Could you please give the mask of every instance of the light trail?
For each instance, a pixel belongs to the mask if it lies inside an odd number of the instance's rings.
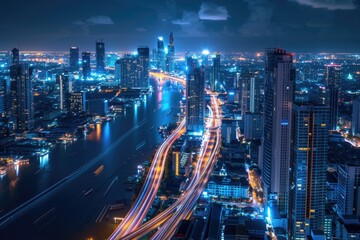
[[[212,96],[212,109],[209,114],[213,116],[211,124],[207,125],[208,129],[205,134],[204,140],[202,145],[202,149],[199,154],[199,158],[192,178],[185,191],[175,203],[153,218],[139,227],[131,233],[124,235],[121,239],[125,240],[132,239],[138,239],[161,226],[161,228],[157,231],[153,237],[153,239],[170,239],[181,220],[190,216],[192,210],[206,185],[207,181],[216,162],[217,156],[219,152],[221,144],[221,132],[219,128],[213,129],[210,126],[221,126],[221,120],[218,102],[213,93]],[[216,113],[214,117],[213,111]]]
[[[123,236],[137,228],[141,224],[153,201],[156,195],[161,183],[162,178],[164,171],[164,167],[168,153],[174,141],[180,137],[184,133],[185,129],[185,119],[183,119],[177,128],[173,132],[161,145],[157,150],[154,157],[144,184],[136,200],[122,222],[111,235],[108,239],[119,239]]]

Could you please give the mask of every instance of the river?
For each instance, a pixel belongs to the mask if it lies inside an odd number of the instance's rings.
[[[116,198],[122,197],[130,199],[132,193],[126,190],[126,186],[123,182],[127,177],[136,173],[138,165],[146,160],[150,160],[155,149],[163,140],[158,132],[158,126],[172,122],[176,120],[175,115],[180,112],[179,102],[183,96],[179,89],[171,87],[161,87],[154,85],[154,92],[138,105],[125,111],[111,121],[96,126],[95,130],[72,144],[62,145],[56,145],[49,154],[36,160],[31,160],[30,164],[8,169],[7,175],[0,178],[0,233],[0,239],[85,239],[93,237],[95,239],[105,239],[116,225],[111,222],[115,211],[108,220],[109,214],[102,214],[105,207],[114,202]],[[101,166],[105,168],[97,175],[93,172]],[[10,213],[22,204],[23,206]]]

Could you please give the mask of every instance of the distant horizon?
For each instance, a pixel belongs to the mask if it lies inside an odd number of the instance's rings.
[[[356,54],[360,54],[360,49],[357,51],[319,51],[321,52],[315,51],[293,51],[286,48],[280,47],[267,47],[270,48],[280,48],[285,50],[290,53],[303,54]],[[12,49],[6,50],[0,49],[0,53],[4,53],[8,52],[10,53],[13,48],[18,48],[20,52],[20,54],[24,53],[39,52],[50,52],[57,53],[55,52],[62,53],[69,53],[70,47],[69,48],[68,50],[39,50],[35,49],[29,50],[30,49],[22,50],[23,49],[17,47],[13,47]],[[248,54],[257,53],[263,53],[266,49],[254,51],[231,51],[213,50],[209,49],[205,48],[210,51],[210,54],[213,53],[217,52],[229,54],[230,53],[250,53]],[[130,53],[136,51],[137,48],[136,48],[129,50],[107,50],[105,46],[105,52],[108,53]],[[195,51],[180,50],[182,51],[176,51],[175,54],[176,55],[179,53],[183,54],[187,52],[192,53],[200,53],[203,49]],[[84,50],[82,51],[80,47],[79,48],[80,52],[86,52],[95,53],[95,50]],[[150,48],[149,46],[149,49],[156,49],[154,48]],[[78,47],[74,45],[75,46],[70,46],[72,47]],[[140,45],[143,46],[147,46],[145,45]]]

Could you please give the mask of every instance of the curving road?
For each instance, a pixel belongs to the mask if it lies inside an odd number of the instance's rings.
[[[168,208],[130,233],[125,235],[121,239],[125,240],[130,239],[138,239],[143,236],[160,227],[153,237],[153,239],[170,239],[182,219],[187,218],[190,214],[205,187],[212,170],[216,162],[217,156],[219,152],[221,144],[221,131],[219,127],[221,126],[221,121],[220,108],[216,96],[212,93],[211,100],[211,108],[209,120],[210,120],[207,124],[208,129],[204,135],[201,151],[199,155],[200,156],[195,169],[193,176],[184,192],[176,202]]]
[[[160,186],[162,178],[164,172],[164,168],[167,156],[170,149],[175,140],[177,140],[185,131],[185,119],[183,119],[179,125],[165,141],[161,145],[157,150],[154,157],[144,184],[136,200],[122,222],[111,235],[108,239],[119,239],[123,236],[137,228],[142,223],[145,216],[150,208]]]

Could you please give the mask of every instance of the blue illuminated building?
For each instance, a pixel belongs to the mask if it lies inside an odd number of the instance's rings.
[[[293,142],[290,166],[290,191],[289,195],[288,228],[290,239],[307,239],[306,236],[311,234],[311,230],[319,230],[324,231],[325,215],[326,187],[328,148],[329,114],[329,107],[321,105],[307,104],[294,104],[293,109],[293,125],[292,138]]]
[[[293,56],[282,49],[274,48],[266,49],[265,74],[265,93],[264,116],[263,154],[260,164],[262,170],[265,189],[268,195],[272,192],[275,197],[273,203],[278,205],[280,212],[286,212],[287,208],[287,198],[289,182],[289,171],[291,132],[291,109],[293,101],[293,89],[295,81],[295,70],[292,65],[293,61]]]
[[[205,92],[205,88],[204,67],[197,67],[197,60],[191,57],[187,59],[187,63],[188,71],[186,83],[186,130],[189,132],[200,132],[204,131],[204,124],[205,104],[205,100],[204,96]]]

